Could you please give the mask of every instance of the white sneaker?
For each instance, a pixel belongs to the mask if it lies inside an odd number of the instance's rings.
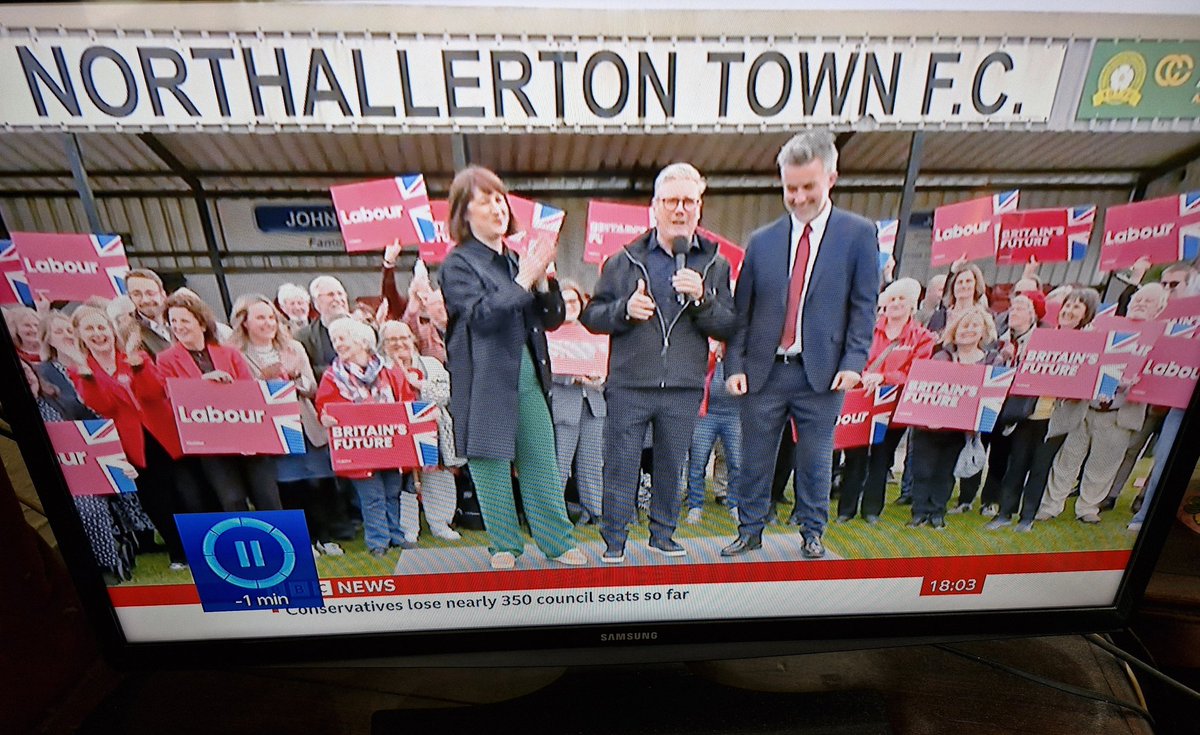
[[[581,566],[587,564],[587,558],[581,550],[577,548],[572,548],[551,560],[565,565],[574,566]]]
[[[516,562],[516,557],[510,552],[503,551],[492,554],[490,561],[490,565],[493,570],[503,570],[514,569]]]
[[[314,562],[320,558],[321,554],[318,548],[319,543],[314,543],[312,546],[312,551]]]
[[[690,525],[695,525],[701,522],[702,518],[702,508],[690,508],[687,514],[686,523]]]
[[[461,534],[447,526],[433,527],[431,531],[435,537],[439,539],[453,541],[461,539]]]
[[[314,545],[316,550],[328,556],[343,556],[345,552],[340,545],[334,542],[318,542]]]

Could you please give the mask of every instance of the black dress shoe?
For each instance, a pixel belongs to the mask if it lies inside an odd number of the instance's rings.
[[[761,549],[762,546],[761,537],[749,536],[739,536],[735,541],[722,549],[720,555],[725,557],[729,557],[741,555],[753,550]]]
[[[1131,511],[1136,514],[1142,507],[1144,503],[1145,498],[1143,494],[1138,494],[1134,499],[1131,505]]]

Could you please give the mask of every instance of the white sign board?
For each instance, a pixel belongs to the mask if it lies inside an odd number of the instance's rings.
[[[441,131],[606,130],[638,129],[651,131],[778,128],[809,124],[847,123],[870,116],[880,124],[1045,122],[1050,112],[1067,42],[993,39],[894,39],[810,40],[794,38],[432,37],[212,33],[206,36],[128,29],[122,34],[70,30],[43,35],[11,27],[0,33],[0,98],[5,100],[3,119],[9,129],[250,129],[266,127],[352,131],[356,128]]]

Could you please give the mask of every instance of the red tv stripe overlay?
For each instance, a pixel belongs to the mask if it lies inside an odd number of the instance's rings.
[[[511,591],[566,588],[632,587],[666,585],[912,578],[918,577],[961,578],[1008,574],[1057,573],[1124,570],[1131,554],[1129,550],[1040,554],[989,555],[954,557],[711,564],[667,566],[566,569],[327,579],[336,588],[330,598]],[[162,585],[109,588],[109,595],[115,607],[199,604],[198,593],[193,585]],[[337,592],[336,583],[356,580],[367,582],[393,579],[396,592]]]

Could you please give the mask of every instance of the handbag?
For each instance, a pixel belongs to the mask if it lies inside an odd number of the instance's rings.
[[[966,438],[966,442],[957,459],[953,473],[956,478],[963,479],[973,477],[982,471],[986,462],[986,449],[983,444],[979,432],[970,432]]]

